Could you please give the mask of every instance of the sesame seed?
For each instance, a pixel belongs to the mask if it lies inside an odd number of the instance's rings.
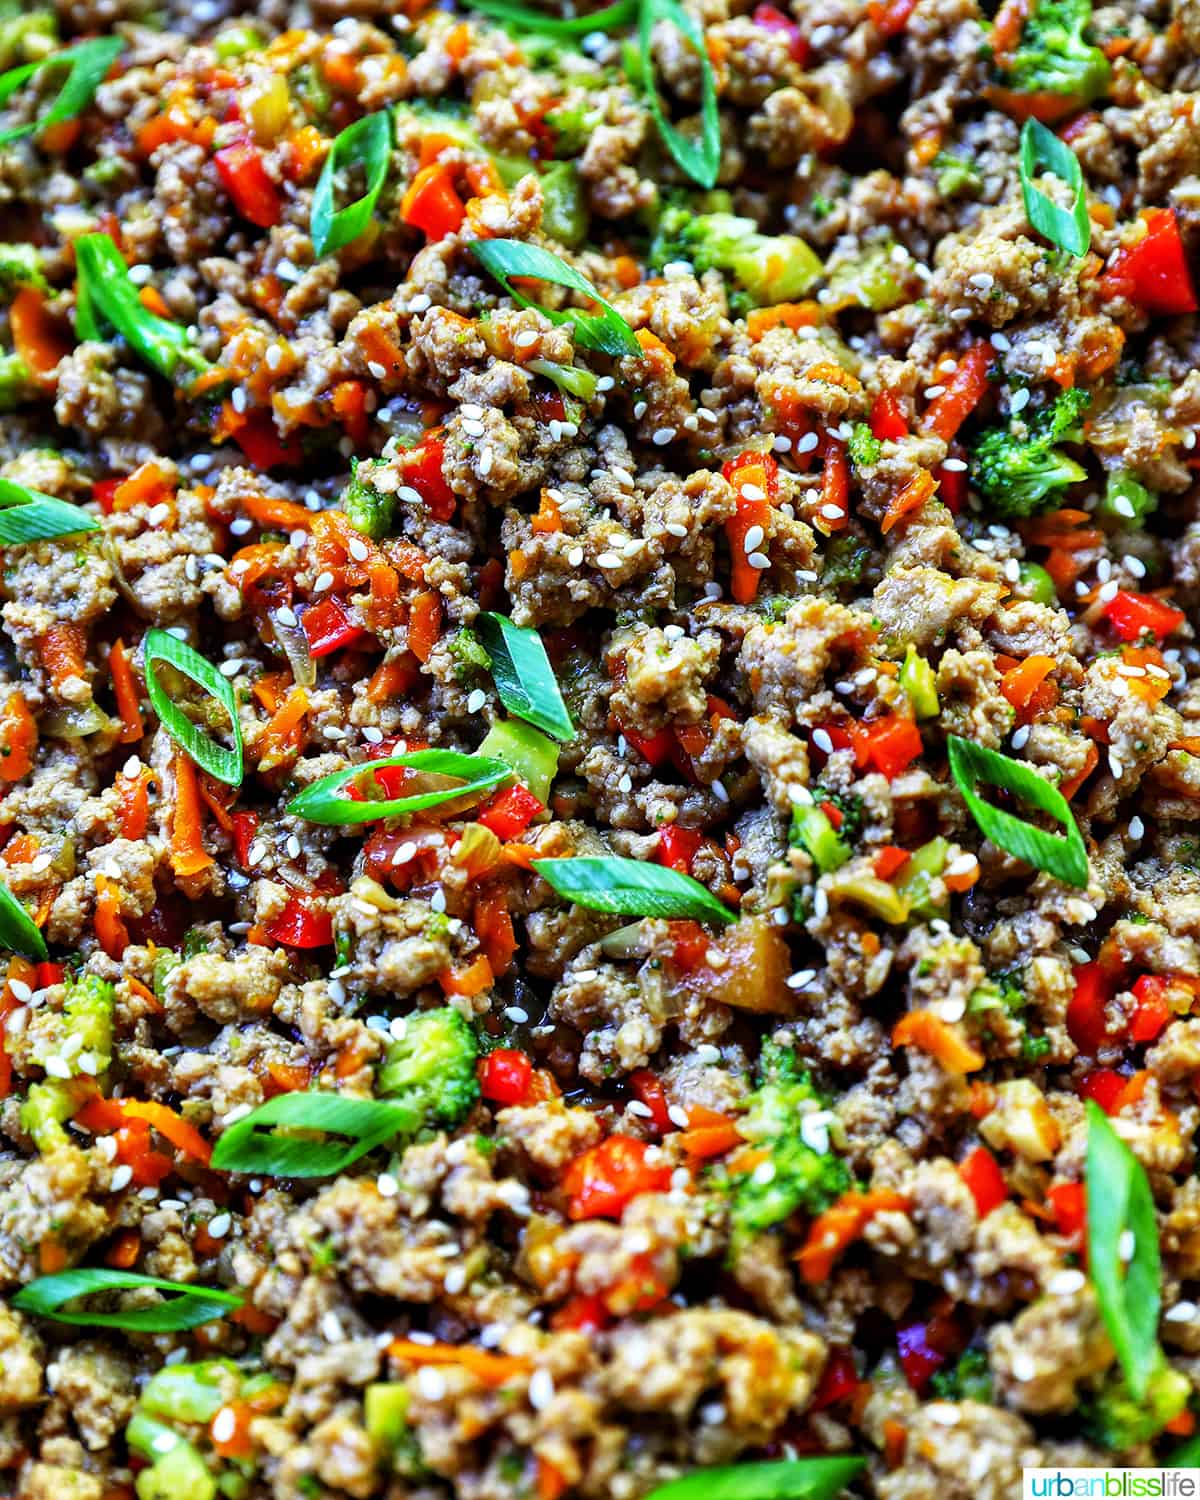
[[[529,1383],[528,1392],[530,1405],[536,1410],[541,1411],[546,1409],[555,1398],[555,1386],[550,1372],[542,1367],[534,1371]]]
[[[673,428],[664,428],[655,429],[652,435],[652,442],[657,446],[664,446],[673,441],[676,436],[676,430]]]
[[[1010,582],[1018,582],[1020,575],[1020,565],[1016,558],[1010,558],[1005,561],[1003,569],[1005,578]]]
[[[1030,726],[1025,725],[1018,728],[1013,734],[1011,743],[1014,749],[1020,749],[1024,747],[1028,740],[1030,732]]]
[[[517,333],[514,339],[514,346],[523,349],[531,348],[538,343],[540,335],[537,331],[527,329]]]
[[[598,556],[596,560],[597,567],[608,569],[617,568],[621,566],[621,560],[614,552],[606,551]]]
[[[577,546],[571,549],[567,555],[568,563],[573,567],[577,567],[581,565],[584,559],[584,548]]]
[[[430,897],[430,905],[433,910],[439,913],[444,913],[446,909],[446,898],[444,890],[441,886],[437,886]]]
[[[365,726],[362,732],[364,740],[369,744],[376,745],[382,743],[384,736],[381,730],[375,726]]]
[[[13,998],[22,1004],[28,1004],[32,998],[32,990],[27,982],[13,978],[8,980],[8,988]]]
[[[356,537],[351,539],[347,545],[347,549],[351,557],[357,562],[365,562],[370,554],[370,550],[364,541]]]
[[[721,1061],[721,1053],[717,1047],[709,1043],[703,1043],[695,1049],[696,1060],[705,1065],[715,1065]]]
[[[683,539],[689,535],[687,526],[679,522],[669,522],[665,526],[666,532],[676,538]]]
[[[231,1214],[222,1213],[210,1220],[206,1227],[207,1233],[214,1239],[221,1239],[228,1235],[232,1226]]]
[[[758,502],[765,499],[766,495],[762,488],[752,483],[743,483],[740,488],[740,493],[743,498],[753,502]]]
[[[446,1393],[446,1384],[443,1375],[436,1369],[427,1365],[423,1365],[417,1371],[417,1384],[420,1395],[427,1400],[436,1402],[442,1400]]]
[[[276,611],[276,620],[286,627],[294,627],[298,625],[298,619],[293,610],[286,606],[280,606]]]
[[[464,1265],[455,1265],[448,1270],[444,1278],[444,1290],[451,1295],[457,1295],[464,1290],[467,1280],[467,1272]]]
[[[1023,387],[1014,392],[1010,400],[1010,411],[1014,414],[1021,412],[1029,402],[1030,398],[1030,391]]]
[[[945,392],[945,386],[940,384],[934,384],[924,389],[924,395],[927,399],[934,400]]]
[[[752,1182],[757,1186],[766,1186],[772,1182],[776,1174],[776,1169],[773,1161],[760,1162],[752,1171]]]
[[[629,1102],[627,1106],[628,1112],[640,1118],[652,1118],[653,1112],[649,1106],[639,1100],[634,1100]]]
[[[687,1128],[690,1124],[688,1113],[680,1105],[671,1105],[668,1109],[667,1114],[671,1122],[681,1129]]]
[[[957,877],[966,875],[974,871],[978,866],[978,861],[976,855],[969,853],[963,853],[956,857],[944,870],[943,874]]]
[[[399,1190],[398,1180],[391,1174],[385,1172],[378,1175],[375,1183],[380,1196],[387,1198],[395,1197]]]
[[[487,701],[487,695],[484,689],[476,688],[468,695],[466,706],[469,714],[478,714]]]
[[[838,520],[843,519],[845,513],[843,509],[835,504],[830,503],[821,506],[820,511],[821,516],[830,520]]]
[[[760,551],[756,551],[749,554],[747,558],[748,565],[753,569],[760,571],[767,570],[770,566],[770,561],[766,554]]]
[[[229,529],[232,535],[239,536],[246,535],[252,530],[253,524],[249,518],[243,517],[237,517],[230,522]]]
[[[407,1023],[406,1018],[400,1017],[394,1017],[390,1023],[389,1030],[393,1038],[397,1040],[403,1040],[406,1035],[407,1027]]]
[[[952,472],[965,472],[968,467],[967,462],[959,458],[949,457],[943,461],[942,468],[947,471]]]
[[[798,454],[804,454],[813,451],[818,446],[819,438],[815,432],[809,432],[797,439],[794,445],[794,451]]]
[[[1131,818],[1128,826],[1128,830],[1130,837],[1136,840],[1141,840],[1144,836],[1145,830],[1143,822],[1139,816],[1136,815]]]
[[[1074,1268],[1069,1268],[1057,1272],[1047,1281],[1046,1290],[1052,1294],[1061,1296],[1072,1295],[1082,1290],[1086,1283],[1086,1278],[1082,1272]]]
[[[1118,1241],[1118,1253],[1121,1260],[1127,1263],[1132,1260],[1136,1247],[1136,1240],[1132,1230],[1126,1229],[1121,1234]]]
[[[234,390],[231,395],[231,405],[236,413],[241,414],[245,412],[247,400],[245,391],[239,387]]]
[[[759,549],[765,537],[765,532],[763,526],[755,524],[751,526],[746,532],[743,542],[743,550],[748,555]]]
[[[419,293],[409,300],[409,310],[413,313],[421,313],[428,310],[432,304],[432,300],[427,294]]]
[[[1118,756],[1111,749],[1108,756],[1108,762],[1110,771],[1114,779],[1120,780],[1124,773],[1124,768],[1122,763]]]
[[[817,749],[828,755],[833,752],[833,744],[829,734],[824,728],[819,728],[813,731],[811,738]]]
[[[786,982],[788,987],[795,990],[805,989],[816,977],[816,969],[805,969],[791,973]]]
[[[529,1019],[528,1012],[523,1008],[517,1005],[513,1005],[505,1008],[504,1013],[507,1019],[518,1025],[527,1023]]]

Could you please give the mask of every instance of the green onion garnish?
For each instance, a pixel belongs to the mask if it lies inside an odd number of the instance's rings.
[[[11,1298],[13,1307],[53,1321],[83,1326],[106,1327],[146,1333],[172,1332],[200,1326],[239,1308],[245,1300],[240,1293],[186,1284],[126,1271],[102,1268],[79,1268],[33,1280]],[[102,1292],[146,1287],[173,1294],[169,1299],[149,1306],[108,1313],[66,1307],[78,1299]]]
[[[384,110],[366,115],[340,132],[332,143],[313,193],[310,224],[314,253],[318,258],[337,250],[357,239],[367,227],[389,170],[392,142],[391,112]],[[335,212],[335,180],[339,171],[356,163],[363,167],[367,186],[361,196]]]
[[[618,856],[583,856],[535,860],[532,867],[563,897],[589,909],[621,915],[667,918],[686,918],[722,924],[734,921],[735,915],[694,878],[669,868]]]
[[[515,240],[496,239],[469,242],[469,248],[484,267],[521,307],[535,307],[556,324],[573,324],[577,344],[617,357],[641,354],[641,349],[632,330],[621,314],[604,299],[584,276],[551,252],[541,247]],[[560,311],[541,307],[512,286],[510,278],[516,276],[539,280],[571,289],[598,303],[603,313],[587,313],[574,309]]]
[[[214,1148],[211,1164],[214,1169],[268,1176],[300,1178],[334,1175],[399,1134],[413,1131],[421,1124],[421,1111],[403,1102],[366,1100],[319,1092],[279,1094],[225,1130]],[[344,1142],[323,1140],[287,1132],[319,1132],[348,1138]]]
[[[476,630],[491,659],[491,670],[500,698],[510,712],[564,743],[573,740],[576,732],[540,635],[536,629],[517,626],[505,616],[492,612],[483,612],[477,617]]]
[[[143,644],[146,685],[151,704],[164,728],[198,766],[223,783],[236,787],[243,779],[243,747],[235,695],[231,683],[201,654],[166,631],[154,628],[147,632]],[[229,717],[234,744],[232,748],[220,744],[194,723],[171,698],[158,679],[155,667],[161,661],[179,671],[217,700]]]
[[[513,775],[509,766],[500,760],[445,750],[423,750],[354,765],[316,781],[291,800],[286,811],[314,823],[330,825],[361,824],[405,815],[457,800],[477,800]],[[369,795],[358,801],[342,795],[343,787],[361,780],[368,793],[375,784],[374,771],[390,767],[404,767],[420,772],[461,779],[461,785],[395,798],[374,798]]]

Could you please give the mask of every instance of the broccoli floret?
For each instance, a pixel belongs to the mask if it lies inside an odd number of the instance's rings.
[[[801,847],[811,856],[820,874],[829,873],[839,868],[851,858],[852,850],[840,837],[827,814],[818,806],[798,805],[793,807],[793,811],[789,842],[794,847]]]
[[[115,991],[113,984],[91,975],[67,979],[62,1012],[55,1014],[44,1012],[31,1052],[32,1059],[44,1068],[52,1057],[74,1073],[92,1077],[107,1070],[112,1060],[112,1017]]]
[[[736,1179],[731,1213],[736,1236],[758,1235],[800,1209],[817,1214],[850,1188],[853,1179],[842,1160],[830,1152],[817,1150],[805,1140],[801,1128],[805,1115],[823,1109],[825,1102],[814,1087],[808,1071],[799,1065],[793,1050],[768,1040],[763,1047],[759,1065],[759,1085],[749,1098],[738,1128],[751,1144],[769,1153],[765,1163]]]
[[[69,1080],[50,1079],[30,1086],[20,1108],[19,1119],[21,1128],[31,1136],[39,1151],[47,1152],[66,1142],[66,1135],[62,1127],[79,1109],[93,1087],[85,1076]]]
[[[7,293],[19,287],[26,286],[41,290],[47,289],[47,283],[41,267],[41,254],[34,245],[23,243],[0,243],[0,291]]]
[[[931,1384],[934,1394],[943,1400],[952,1401],[968,1400],[990,1405],[993,1399],[992,1380],[986,1350],[979,1348],[973,1348],[965,1351],[953,1367],[937,1371],[932,1378]]]
[[[1006,58],[1001,74],[1004,85],[1016,91],[1052,93],[1087,103],[1107,93],[1111,80],[1111,68],[1102,50],[1086,41],[1083,34],[1092,19],[1091,0],[1037,0],[1022,31],[1019,46]]]
[[[1074,387],[1061,393],[1054,402],[1026,422],[984,430],[976,444],[971,459],[971,476],[975,487],[991,501],[999,515],[1012,518],[1026,518],[1058,500],[1057,491],[1086,478],[1086,470],[1053,444],[1062,441],[1080,441],[1082,435],[1078,420],[1091,399],[1087,392]]]
[[[815,804],[819,806],[825,802],[831,803],[842,815],[842,821],[838,829],[839,837],[852,844],[862,830],[863,816],[863,799],[856,794],[833,790],[819,784],[811,788]]]
[[[651,263],[659,268],[673,261],[689,261],[699,273],[715,268],[733,276],[755,304],[766,305],[795,299],[807,293],[823,273],[820,260],[802,239],[789,235],[770,236],[760,233],[751,219],[724,212],[696,214],[681,205],[664,209],[650,252]]]
[[[491,657],[472,629],[465,627],[460,628],[450,642],[449,651],[455,663],[455,675],[460,680],[466,679],[478,670],[487,671],[491,666]]]
[[[949,198],[962,194],[978,192],[982,186],[982,177],[977,167],[970,161],[947,152],[939,152],[934,159],[931,167],[939,173],[936,183],[938,194],[944,198]]]
[[[866,423],[858,422],[853,425],[852,432],[848,445],[848,452],[852,463],[856,469],[870,466],[878,462],[882,452],[881,442],[874,436],[870,428]]]
[[[1099,508],[1100,514],[1114,519],[1123,525],[1139,525],[1157,509],[1157,497],[1129,473],[1120,471],[1108,473],[1106,491]]]
[[[822,583],[827,587],[832,588],[842,585],[852,585],[860,582],[867,561],[871,554],[871,548],[858,538],[853,536],[843,536],[834,539],[827,548],[822,574]]]
[[[372,485],[369,477],[375,461],[361,462],[354,460],[351,466],[351,480],[341,495],[341,507],[354,528],[372,540],[378,540],[388,535],[394,524],[395,495],[383,493]]]
[[[37,394],[37,386],[25,361],[15,353],[0,354],[0,411],[11,411],[21,404],[34,398]]]
[[[1186,1407],[1190,1391],[1190,1383],[1184,1375],[1170,1367],[1164,1359],[1151,1377],[1144,1400],[1134,1400],[1122,1375],[1110,1375],[1094,1400],[1083,1410],[1084,1428],[1095,1441],[1115,1452],[1122,1452],[1151,1440]]]
[[[465,1019],[450,1006],[417,1013],[409,1018],[404,1037],[389,1044],[384,1064],[377,1078],[380,1094],[401,1096],[422,1108],[429,1123],[451,1127],[459,1123],[477,1099],[479,1090],[476,1076],[477,1042]]]
[[[1052,1046],[1050,1039],[1043,1035],[1033,1035],[1027,1032],[1021,1037],[1021,1055],[1023,1060],[1035,1062],[1039,1061],[1050,1053]]]
[[[56,17],[52,9],[38,9],[21,14],[22,6],[17,6],[15,14],[10,14],[7,6],[0,13],[0,71],[17,65],[41,60],[55,52],[58,41]]]

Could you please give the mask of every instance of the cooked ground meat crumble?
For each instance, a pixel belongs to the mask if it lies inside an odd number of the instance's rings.
[[[587,20],[514,0],[259,0],[0,1],[0,940],[0,1494],[27,1500],[630,1500],[707,1495],[718,1467],[734,1499],[1011,1500],[1027,1467],[1200,1463],[1191,1438],[1200,1401],[1200,706],[1193,615],[1200,606],[1200,338],[1191,265],[1200,249],[1200,9],[1190,0],[780,0],[625,0]]]

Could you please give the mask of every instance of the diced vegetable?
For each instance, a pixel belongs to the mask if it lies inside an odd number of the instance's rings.
[[[429,1122],[452,1127],[458,1123],[480,1095],[476,1071],[477,1044],[471,1029],[458,1011],[449,1006],[410,1015],[402,1038],[390,1040],[385,1060],[378,1076],[378,1090],[383,1095],[394,1095],[422,1110]]]

